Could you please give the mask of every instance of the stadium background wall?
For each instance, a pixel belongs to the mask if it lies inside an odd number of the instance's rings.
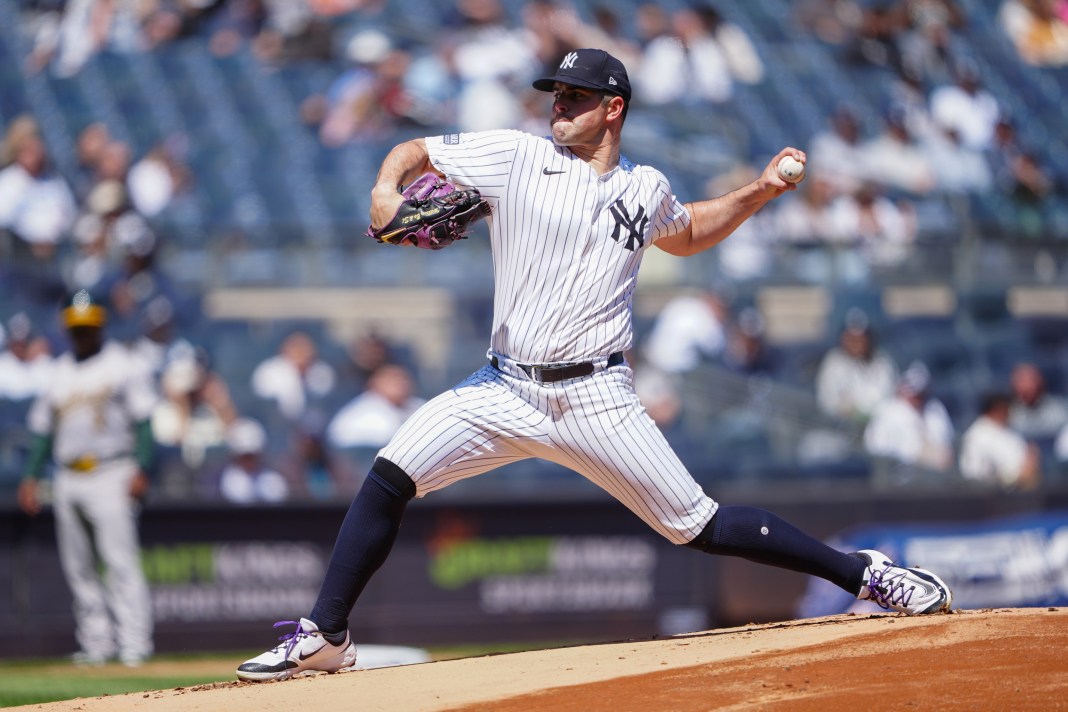
[[[519,504],[419,500],[410,507],[393,555],[361,599],[352,617],[352,634],[363,643],[434,645],[528,641],[617,640],[792,618],[805,587],[806,577],[737,560],[705,557],[661,541],[616,502],[604,498],[567,502],[534,498]],[[148,505],[143,517],[144,564],[152,588],[158,652],[189,652],[232,649],[234,640],[252,640],[263,635],[264,624],[300,615],[309,610],[345,509],[342,505],[243,509],[202,506]],[[842,489],[807,493],[781,488],[761,494],[725,499],[770,508],[822,538],[863,523],[894,524],[970,522],[1019,513],[1049,512],[1068,507],[1068,488],[1023,495],[925,491],[898,494]],[[59,568],[50,513],[30,519],[9,507],[0,512],[0,656],[45,657],[75,651],[69,594]]]

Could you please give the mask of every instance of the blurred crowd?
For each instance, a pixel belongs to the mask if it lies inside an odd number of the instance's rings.
[[[250,371],[241,387],[255,393],[255,407],[238,407],[206,344],[196,343],[192,326],[205,320],[198,294],[169,275],[165,240],[153,219],[191,199],[198,176],[187,160],[193,135],[166,135],[140,155],[101,121],[77,127],[70,161],[53,161],[42,116],[0,116],[0,277],[4,285],[0,399],[9,418],[47,381],[50,359],[66,346],[49,316],[65,294],[84,288],[108,301],[110,335],[128,345],[155,376],[162,398],[151,422],[173,492],[248,502],[349,495],[357,487],[368,457],[419,403],[419,370],[407,347],[368,332],[339,347],[344,359],[322,357],[322,337],[295,330],[278,341],[277,352]],[[219,58],[250,51],[266,68],[318,62],[332,71],[327,90],[301,97],[298,121],[325,147],[386,146],[405,131],[475,130],[508,126],[544,134],[549,106],[529,83],[574,46],[601,46],[625,61],[634,83],[634,105],[659,110],[727,110],[743,88],[766,85],[771,67],[728,3],[638,4],[632,14],[605,2],[578,9],[564,0],[467,0],[419,4],[421,36],[395,30],[383,0],[38,0],[20,3],[23,73],[75,78],[97,52],[142,53],[194,39]],[[925,198],[999,194],[1013,203],[1024,228],[1040,233],[1042,202],[1064,191],[1063,178],[1018,132],[1018,120],[985,82],[969,46],[970,20],[955,0],[804,0],[790,5],[799,29],[837,50],[843,61],[885,69],[893,79],[877,116],[852,103],[833,107],[827,125],[805,141],[810,171],[800,190],[760,213],[720,248],[720,266],[730,280],[758,280],[770,274],[776,249],[788,245],[803,279],[868,283],[878,271],[899,269],[913,259]],[[851,315],[808,387],[827,416],[864,427],[864,446],[870,455],[1012,487],[1034,487],[1045,457],[1068,459],[1068,407],[1034,364],[1021,363],[1004,390],[985,394],[962,433],[933,395],[932,372],[922,363],[898,363],[877,348],[865,314]],[[737,374],[781,374],[785,361],[767,341],[761,312],[712,293],[671,301],[635,353],[650,413],[670,433],[680,415],[679,376],[709,361]],[[1053,68],[1068,63],[1068,1],[1004,0],[995,18],[1025,64]],[[724,194],[752,179],[760,162],[741,158],[706,183],[708,196]]]
[[[1031,490],[1041,485],[1044,475],[1058,478],[1068,473],[1068,399],[1060,370],[1045,368],[1023,355],[989,386],[966,393],[970,403],[952,402],[952,414],[944,400],[958,397],[948,383],[948,370],[930,367],[920,357],[904,362],[878,343],[878,330],[866,312],[854,306],[843,317],[837,343],[815,354],[811,380],[800,379],[812,391],[815,413],[802,414],[796,426],[811,429],[799,437],[792,461],[829,464],[849,456],[853,435],[867,458],[887,483],[900,485],[926,481],[936,484],[961,479],[1000,490]],[[749,394],[763,391],[754,382],[783,380],[784,370],[797,367],[785,350],[770,342],[760,313],[751,306],[736,310],[726,294],[706,291],[674,297],[659,313],[647,337],[631,357],[637,363],[636,388],[654,419],[673,438],[683,416],[687,391],[699,388],[693,377],[698,369],[710,367],[745,378]],[[776,424],[767,408],[749,408],[745,424],[769,444]],[[683,454],[693,445],[679,432]],[[934,326],[945,330],[946,321]]]

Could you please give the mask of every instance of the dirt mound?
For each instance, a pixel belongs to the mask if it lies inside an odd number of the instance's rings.
[[[228,712],[342,708],[391,711],[426,710],[532,711],[770,709],[901,709],[935,705],[942,709],[1068,710],[1068,666],[1062,654],[1068,647],[1068,608],[983,610],[914,618],[899,615],[841,616],[717,630],[652,640],[621,642],[455,660],[330,675],[318,674],[280,683],[221,683],[192,688],[33,705],[34,710],[181,712],[224,709]]]

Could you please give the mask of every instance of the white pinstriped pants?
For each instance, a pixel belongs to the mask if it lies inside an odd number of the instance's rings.
[[[605,369],[602,364],[591,376],[546,384],[536,383],[510,361],[502,358],[500,369],[487,365],[461,383],[426,403],[404,423],[379,454],[400,467],[415,481],[419,498],[456,482],[518,460],[535,457],[557,463],[578,472],[616,498],[660,534],[677,545],[689,542],[704,528],[719,507],[694,480],[643,407],[633,389],[633,372],[627,363]]]

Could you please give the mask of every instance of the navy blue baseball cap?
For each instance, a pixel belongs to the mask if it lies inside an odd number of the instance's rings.
[[[604,50],[584,48],[571,51],[564,57],[553,76],[538,79],[533,82],[533,88],[542,91],[551,92],[555,82],[604,91],[618,95],[629,102],[631,97],[631,89],[627,72],[622,62]]]

